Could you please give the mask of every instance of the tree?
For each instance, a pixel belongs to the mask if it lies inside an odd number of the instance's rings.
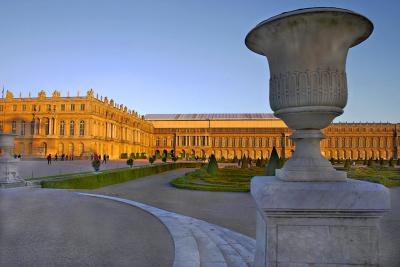
[[[276,174],[276,169],[279,169],[279,157],[275,147],[274,146],[266,169],[266,176],[275,176]]]
[[[207,173],[211,175],[215,175],[217,172],[218,168],[218,164],[216,159],[213,153],[210,157],[207,167]]]

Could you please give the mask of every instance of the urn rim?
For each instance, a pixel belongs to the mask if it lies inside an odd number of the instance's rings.
[[[258,54],[265,55],[260,51],[253,47],[253,36],[260,28],[265,27],[280,20],[285,19],[290,17],[299,16],[306,14],[331,13],[331,14],[335,13],[339,13],[351,15],[358,17],[366,22],[367,28],[363,36],[362,37],[355,39],[351,46],[352,48],[365,40],[370,36],[373,31],[374,27],[373,23],[366,17],[363,15],[348,9],[333,7],[312,7],[310,8],[303,8],[281,13],[281,14],[276,15],[264,20],[259,23],[246,35],[245,40],[245,45],[252,51]]]

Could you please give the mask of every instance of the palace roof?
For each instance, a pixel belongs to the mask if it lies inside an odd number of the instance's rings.
[[[212,114],[149,114],[145,115],[145,120],[262,120],[269,119],[267,120],[275,119],[279,119],[268,113],[214,113]]]

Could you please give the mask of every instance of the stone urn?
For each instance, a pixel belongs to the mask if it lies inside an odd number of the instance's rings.
[[[349,48],[357,45],[367,38],[373,32],[373,25],[366,17],[348,10],[337,8],[307,8],[281,14],[261,22],[246,35],[245,44],[250,50],[267,57],[270,71],[270,90],[269,95],[270,105],[276,117],[280,118],[291,128],[295,130],[291,138],[295,141],[296,147],[294,154],[286,163],[283,169],[277,171],[276,176],[282,180],[291,181],[342,181],[346,179],[346,174],[335,170],[327,159],[322,156],[320,150],[320,141],[324,136],[321,130],[329,125],[334,118],[341,115],[347,102],[346,59]]]
[[[1,151],[0,160],[0,187],[10,187],[26,185],[25,184],[24,180],[19,176],[17,164],[18,160],[14,159],[12,155],[11,155],[14,145],[15,134],[0,133],[0,147]]]

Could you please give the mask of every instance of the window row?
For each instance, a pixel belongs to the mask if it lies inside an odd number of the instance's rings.
[[[28,107],[28,105],[27,104],[23,104],[19,106],[15,104],[13,105],[12,106],[12,111],[14,112],[21,111],[25,112],[26,111],[30,111],[37,112],[42,110],[42,105],[39,105],[33,104]],[[42,111],[54,112],[58,111],[57,106],[58,105],[54,105],[48,104],[43,106],[44,110]],[[73,111],[77,110],[76,108],[76,104],[69,104],[69,111]],[[66,111],[67,104],[60,104],[59,109],[61,111]],[[77,106],[79,106],[79,110],[81,111],[85,111],[85,104],[81,104]],[[0,104],[0,111],[4,111],[4,106]]]
[[[14,134],[19,134],[22,136],[26,135],[26,129],[29,125],[31,135],[38,134],[42,134],[41,129],[41,124],[39,120],[33,120],[30,122],[21,121],[19,128],[21,132],[17,133],[17,121],[13,120],[11,123],[11,132]],[[44,135],[55,134],[55,119],[44,119]],[[59,124],[59,135],[63,136],[66,135],[66,123],[63,119]],[[81,120],[79,124],[79,136],[85,136],[85,121]],[[74,137],[75,133],[75,121],[69,121],[69,135]],[[1,131],[3,127],[1,123]]]

